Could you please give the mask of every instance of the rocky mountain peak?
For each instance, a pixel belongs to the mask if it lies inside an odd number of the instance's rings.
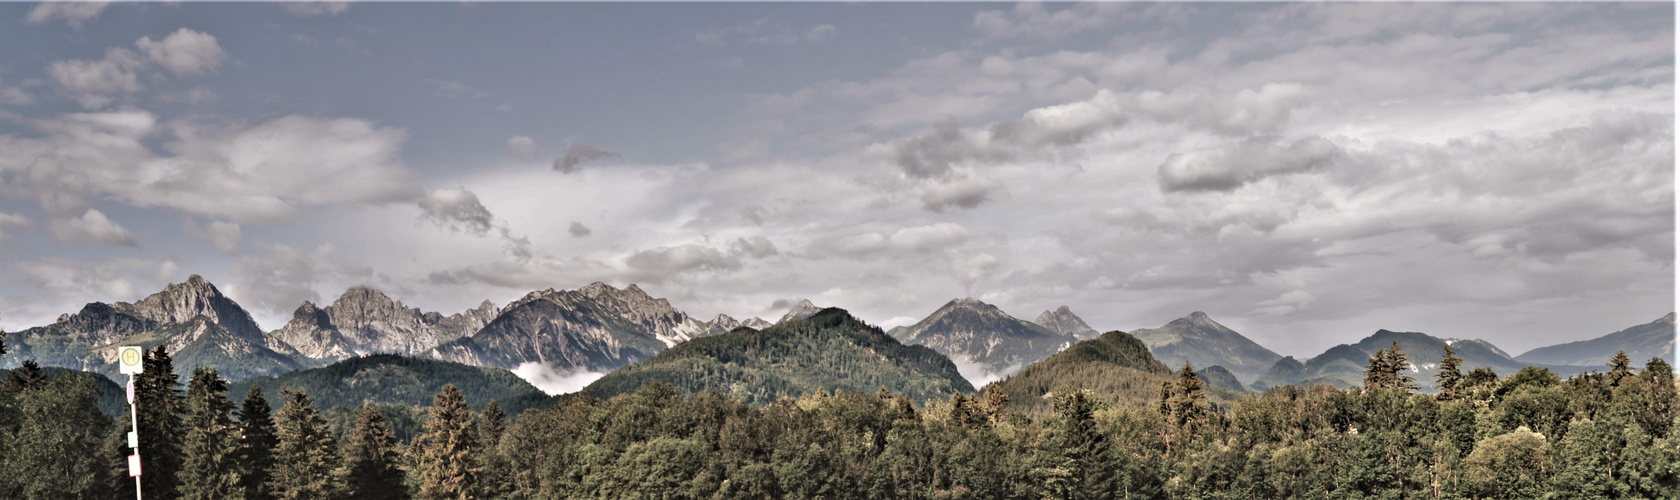
[[[798,303],[791,307],[789,311],[782,318],[778,320],[776,324],[807,318],[822,310],[807,299],[801,299]]]
[[[1664,322],[1670,324],[1676,324],[1676,312],[1670,312],[1658,321]]]
[[[259,343],[263,341],[262,332],[247,312],[235,302],[225,296],[212,284],[195,273],[182,283],[171,283],[162,290],[132,304],[120,303],[114,304],[114,308],[163,325],[185,323],[198,316],[204,316],[235,336]]]
[[[1096,337],[1098,332],[1073,313],[1068,306],[1063,305],[1053,311],[1045,311],[1033,322],[1059,334],[1074,336],[1081,339],[1087,339]]]

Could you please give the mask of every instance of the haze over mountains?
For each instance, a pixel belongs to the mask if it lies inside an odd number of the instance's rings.
[[[7,338],[12,353],[0,358],[0,367],[17,366],[21,359],[115,376],[115,350],[120,345],[167,346],[182,370],[199,365],[216,366],[229,379],[272,376],[374,354],[393,354],[513,371],[549,393],[572,392],[624,366],[650,362],[596,386],[603,395],[625,391],[629,380],[667,380],[684,367],[729,372],[768,384],[758,388],[714,387],[763,399],[775,391],[831,389],[858,383],[807,355],[791,361],[740,358],[714,366],[722,349],[758,349],[769,339],[796,331],[844,331],[848,342],[800,340],[800,349],[858,361],[860,370],[881,360],[848,354],[861,344],[881,355],[887,343],[877,339],[858,342],[870,327],[841,310],[826,330],[805,323],[825,311],[806,299],[794,304],[776,323],[718,315],[708,320],[694,318],[631,284],[622,289],[598,282],[573,290],[540,289],[500,307],[490,302],[449,315],[412,308],[372,287],[354,286],[325,307],[304,301],[285,325],[265,334],[242,307],[197,275],[133,303],[92,303],[47,325],[13,333]],[[1281,384],[1323,383],[1346,387],[1358,385],[1370,354],[1397,342],[1411,360],[1413,377],[1431,381],[1444,345],[1451,345],[1468,370],[1485,366],[1505,375],[1537,363],[1563,375],[1598,368],[1619,349],[1639,362],[1656,355],[1674,360],[1674,314],[1598,338],[1538,349],[1514,358],[1486,341],[1438,338],[1424,333],[1383,330],[1305,360],[1283,357],[1198,311],[1157,328],[1135,330],[1124,337],[1147,347],[1151,362],[1175,369],[1188,361],[1209,385],[1231,390],[1258,390]],[[1033,323],[1013,317],[997,307],[972,298],[953,299],[918,322],[883,332],[892,339],[890,351],[925,349],[953,367],[963,383],[949,386],[966,391],[1017,373],[1083,341],[1104,338],[1066,306],[1042,312]],[[886,377],[916,387],[933,388],[944,375],[939,368]],[[912,354],[916,362],[886,360],[889,365],[937,366],[926,354]],[[794,376],[785,370],[817,370],[818,375]],[[878,374],[900,369],[880,366],[866,370]],[[677,377],[674,385],[703,387]],[[690,344],[708,336],[719,341]],[[931,395],[947,389],[925,389]]]

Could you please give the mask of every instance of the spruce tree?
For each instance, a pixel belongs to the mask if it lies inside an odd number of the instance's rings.
[[[248,500],[269,500],[274,498],[269,483],[273,461],[272,454],[278,443],[271,408],[258,385],[252,385],[238,411],[239,454],[240,484]]]
[[[187,396],[187,432],[182,446],[183,460],[180,476],[181,498],[192,500],[244,499],[245,495],[240,483],[239,451],[240,445],[233,420],[233,403],[227,399],[227,385],[214,368],[198,367],[189,382]]]
[[[48,383],[48,379],[34,360],[30,359],[24,361],[19,368],[8,371],[3,384],[0,384],[0,393],[13,394],[45,387]]]
[[[1193,430],[1201,424],[1207,416],[1207,398],[1204,384],[1196,375],[1192,366],[1187,362],[1178,374],[1177,381],[1168,406],[1170,414],[1169,421],[1174,425],[1182,427],[1187,426]]]
[[[482,472],[479,479],[481,496],[485,498],[495,498],[507,495],[512,492],[511,478],[513,474],[513,467],[510,459],[501,453],[499,446],[509,424],[505,413],[496,402],[492,401],[487,404],[479,419]]]
[[[276,418],[276,432],[278,443],[273,454],[274,464],[270,481],[271,490],[277,499],[294,500],[329,498],[338,495],[340,488],[335,473],[339,464],[339,456],[327,422],[313,406],[313,401],[301,391],[282,390],[281,397],[285,401]]]
[[[185,433],[181,415],[182,407],[179,378],[174,372],[172,358],[162,344],[147,353],[143,360],[143,371],[135,379],[138,412],[139,440],[142,471],[141,482],[144,495],[149,498],[179,498],[177,478],[182,464],[181,440]]]
[[[1378,388],[1390,388],[1414,391],[1419,388],[1414,377],[1401,375],[1402,371],[1410,368],[1407,357],[1401,350],[1397,342],[1393,342],[1391,348],[1378,351],[1374,356],[1368,359],[1369,366],[1365,374],[1364,387],[1368,390]]]
[[[470,409],[466,404],[463,394],[452,384],[447,384],[435,397],[430,419],[427,423],[420,455],[420,471],[423,479],[420,494],[423,499],[468,499],[477,496],[479,472],[477,434]]]
[[[1608,375],[1611,387],[1618,387],[1623,379],[1632,374],[1631,362],[1625,351],[1618,350],[1618,352],[1607,365],[1611,369]]]
[[[1448,344],[1444,349],[1444,355],[1438,372],[1436,376],[1437,381],[1436,386],[1438,390],[1437,399],[1443,401],[1449,401],[1456,398],[1456,391],[1458,387],[1464,380],[1464,374],[1459,370],[1463,360],[1455,356],[1455,353]]]
[[[28,389],[16,395],[17,427],[4,430],[9,433],[10,448],[0,454],[0,475],[9,476],[21,482],[14,491],[0,492],[0,496],[24,499],[83,499],[108,498],[110,488],[107,464],[101,452],[112,421],[98,411],[96,403],[100,391],[89,375],[73,373],[61,375],[42,386]]]
[[[346,494],[351,498],[379,500],[407,498],[407,491],[404,485],[404,473],[399,466],[399,446],[394,433],[387,427],[383,415],[370,403],[366,403],[358,414],[356,426],[346,438],[344,449],[344,468],[342,474]]]
[[[481,446],[486,449],[492,449],[497,447],[508,425],[506,414],[495,401],[490,401],[480,415],[481,427]]]

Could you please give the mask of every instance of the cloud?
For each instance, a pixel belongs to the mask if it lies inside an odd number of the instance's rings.
[[[47,74],[85,108],[94,109],[109,105],[120,95],[138,92],[143,88],[138,79],[137,71],[144,67],[143,61],[130,50],[119,48],[112,48],[107,51],[105,58],[97,61],[75,60],[55,61],[48,66]]]
[[[460,99],[464,98],[481,99],[489,95],[483,91],[460,82],[434,79],[425,79],[420,82],[431,88],[433,96],[446,99]]]
[[[310,251],[299,249],[284,245],[251,245],[263,251],[235,259],[231,267],[233,281],[223,288],[225,293],[255,314],[261,312],[282,322],[305,300],[321,304],[321,295],[317,289],[325,289],[334,295],[354,284],[376,285],[379,278],[370,267],[351,263],[339,256],[335,247],[330,244],[323,244]]]
[[[213,221],[200,228],[189,219],[186,223],[186,230],[210,243],[224,254],[233,254],[238,248],[242,240],[242,230],[238,224],[224,221]]]
[[[506,149],[509,154],[516,158],[523,159],[531,159],[537,156],[540,151],[536,143],[533,138],[526,136],[513,136],[506,140]]]
[[[122,246],[138,246],[138,242],[130,231],[113,222],[101,212],[90,208],[81,217],[54,219],[50,222],[48,228],[58,242],[69,243],[94,242]]]
[[[567,231],[572,237],[577,238],[586,237],[592,234],[591,229],[581,223],[573,220],[569,225]]]
[[[424,216],[439,226],[480,236],[487,235],[494,225],[494,217],[480,202],[476,194],[463,188],[444,188],[433,190],[418,202]]]
[[[167,207],[186,213],[240,221],[289,219],[302,206],[366,203],[410,202],[421,195],[397,156],[405,133],[358,119],[287,116],[249,126],[239,123],[220,125],[205,121],[176,122],[160,125],[154,116],[141,110],[106,113],[76,113],[31,122],[43,137],[33,138],[0,135],[0,153],[15,160],[0,159],[0,173],[6,174],[6,192],[16,197],[34,199],[55,216],[73,216],[89,208],[93,199],[110,198],[138,207]],[[164,144],[166,151],[154,151],[149,144]]]
[[[69,27],[78,28],[84,23],[94,19],[111,3],[103,1],[42,1],[35,6],[26,17],[27,22],[34,24],[43,24],[56,19],[63,20]]]
[[[30,229],[34,227],[33,222],[28,217],[21,215],[0,212],[0,229],[15,230],[26,229]]]
[[[151,60],[177,76],[191,76],[214,72],[226,58],[226,54],[219,45],[215,36],[185,28],[181,28],[160,41],[154,41],[147,37],[143,37],[136,42],[137,47]]]
[[[1285,145],[1278,144],[1275,138],[1257,138],[1222,147],[1172,154],[1158,167],[1159,185],[1164,192],[1189,191],[1228,191],[1269,176],[1309,172],[1326,168],[1345,156],[1339,147],[1327,140],[1317,137],[1307,137]]]
[[[25,106],[33,104],[35,101],[32,95],[17,87],[5,87],[0,89],[0,104],[16,106]]]
[[[947,249],[967,241],[971,233],[963,226],[953,223],[937,223],[928,225],[900,228],[889,235],[878,232],[870,232],[852,235],[835,239],[818,239],[813,242],[810,249],[816,253],[831,253],[853,257],[864,257],[887,251],[922,252]]]
[[[986,202],[992,198],[994,187],[988,183],[979,181],[961,181],[947,184],[938,183],[932,184],[924,189],[921,200],[923,208],[931,212],[942,213],[956,209],[972,209]]]
[[[625,262],[629,267],[646,273],[653,280],[682,273],[732,271],[742,269],[742,263],[739,258],[712,247],[696,244],[684,244],[675,246],[661,247],[639,251],[626,258]]]
[[[512,372],[548,395],[557,395],[573,393],[580,391],[589,384],[602,377],[606,373],[592,372],[581,368],[563,372],[555,370],[547,364],[534,362],[525,362],[514,368]]]
[[[349,10],[349,1],[307,0],[282,2],[281,5],[290,13],[302,16],[336,15]]]
[[[983,11],[975,14],[972,27],[990,38],[1024,38],[1059,39],[1086,31],[1101,29],[1113,23],[1115,18],[1127,10],[1127,6],[1118,3],[1104,2],[1086,2],[1075,4],[1054,12],[1046,11],[1043,4],[1038,2],[1018,2],[1012,11]]]
[[[832,39],[836,31],[835,26],[828,24],[813,25],[809,28],[801,30],[784,21],[766,18],[756,20],[723,29],[696,32],[693,39],[698,43],[705,45],[722,46],[731,43],[731,41],[762,45],[796,45],[802,42],[820,43]]]
[[[553,166],[554,170],[567,174],[579,171],[581,164],[592,161],[611,158],[621,158],[619,154],[598,148],[591,143],[573,143],[561,158],[555,160]]]
[[[827,24],[814,26],[807,30],[804,36],[805,40],[811,42],[824,42],[830,40],[835,36],[836,30],[835,26]]]
[[[751,238],[737,238],[731,245],[731,250],[734,254],[750,256],[755,259],[759,259],[778,254],[778,250],[774,244],[768,239],[762,236],[755,236]]]

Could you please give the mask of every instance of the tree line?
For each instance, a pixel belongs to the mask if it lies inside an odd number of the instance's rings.
[[[1465,373],[1448,345],[1431,394],[1418,392],[1425,382],[1409,377],[1408,355],[1395,346],[1370,357],[1363,387],[1283,386],[1223,404],[1209,403],[1206,387],[1188,364],[1163,384],[1151,405],[1122,406],[1075,384],[1045,394],[1054,409],[1040,417],[1007,410],[1009,396],[992,385],[978,393],[920,402],[890,391],[816,393],[757,406],[717,390],[688,395],[657,381],[607,400],[577,394],[510,420],[494,405],[476,414],[452,385],[437,393],[423,432],[407,443],[397,440],[375,407],[364,407],[344,439],[336,439],[306,393],[282,390],[277,412],[256,389],[235,406],[214,369],[195,368],[183,392],[163,349],[149,351],[139,385],[143,484],[149,498],[1063,498],[1680,498],[1680,453],[1673,368],[1659,358],[1637,368],[1623,353],[1608,362],[1608,370],[1562,378],[1540,367],[1501,376],[1483,368]],[[125,460],[127,415],[114,423],[93,408],[96,391],[84,375],[49,377],[27,368],[8,373],[0,394],[0,498],[118,498],[133,494]]]

